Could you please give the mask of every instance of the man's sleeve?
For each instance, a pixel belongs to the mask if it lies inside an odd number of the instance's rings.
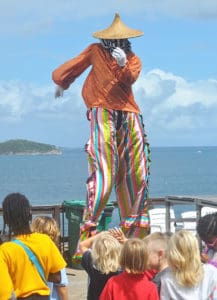
[[[90,66],[91,62],[91,57],[92,45],[90,45],[80,54],[74,58],[66,62],[53,71],[52,76],[53,81],[58,85],[62,87],[64,90],[68,88],[73,81],[79,76]]]

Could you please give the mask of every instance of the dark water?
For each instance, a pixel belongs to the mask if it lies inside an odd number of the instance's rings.
[[[25,194],[29,199],[32,205],[61,204],[65,200],[85,200],[86,192],[87,164],[85,151],[79,149],[69,149],[63,151],[62,155],[53,156],[49,155],[33,156],[0,156],[0,204],[8,193],[15,192],[19,192]],[[217,147],[177,147],[175,148],[153,148],[151,156],[152,162],[151,166],[150,187],[150,197],[164,197],[167,195],[217,196]],[[112,221],[109,227],[116,226],[119,222],[119,217],[116,209],[113,213]],[[175,208],[176,216],[188,208],[180,205]],[[110,200],[115,200],[114,191],[111,195]],[[0,226],[2,222],[0,218]]]
[[[20,156],[0,156],[0,203],[7,194],[13,192],[20,192],[25,194],[33,205],[50,204],[59,204],[66,200],[84,200],[86,195],[87,162],[85,152],[80,149],[73,149],[71,150],[65,150],[62,155]],[[151,156],[152,160],[150,182],[150,197],[163,197],[167,195],[217,195],[217,147],[176,147],[172,148],[153,148]],[[112,192],[111,198],[115,201],[115,196]]]

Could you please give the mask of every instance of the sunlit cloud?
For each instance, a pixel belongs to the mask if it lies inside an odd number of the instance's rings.
[[[150,128],[158,128],[161,130],[183,130],[184,127],[189,129],[193,128],[209,128],[211,123],[217,129],[217,121],[216,117],[217,113],[217,80],[212,79],[189,82],[182,78],[171,73],[167,73],[161,70],[151,70],[151,71],[141,76],[136,84],[134,88],[137,100],[145,117],[146,121]]]
[[[1,122],[17,122],[23,119],[26,115],[31,115],[43,118],[76,118],[78,112],[83,105],[82,100],[80,94],[80,87],[75,84],[71,92],[66,91],[64,98],[54,99],[54,86],[36,86],[36,85],[19,81],[0,81],[0,100]]]

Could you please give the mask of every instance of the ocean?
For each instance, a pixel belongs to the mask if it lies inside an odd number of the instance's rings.
[[[64,149],[62,155],[18,155],[0,156],[0,203],[7,194],[13,192],[19,192],[25,194],[33,205],[52,204],[59,204],[66,200],[84,200],[86,196],[87,165],[86,154],[82,149]],[[150,197],[163,197],[167,195],[190,195],[209,196],[217,195],[217,147],[152,147],[151,154]],[[115,200],[115,195],[113,192],[110,200]]]
[[[86,194],[87,165],[86,154],[83,149],[64,149],[62,155],[35,155],[20,156],[18,155],[0,156],[0,204],[8,193],[17,192],[25,194],[29,199],[32,205],[43,205],[60,204],[65,200],[85,200]],[[164,197],[168,195],[185,196],[183,195],[202,196],[217,196],[217,147],[152,147],[151,154],[150,197]],[[113,191],[109,200],[115,200],[115,194]]]

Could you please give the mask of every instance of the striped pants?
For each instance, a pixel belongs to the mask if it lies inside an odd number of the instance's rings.
[[[118,204],[122,229],[128,236],[133,235],[139,237],[145,236],[149,230],[149,221],[147,207],[148,188],[149,166],[150,165],[148,144],[146,138],[142,117],[140,114],[101,108],[93,108],[90,112],[91,134],[90,138],[86,146],[86,151],[88,155],[88,166],[89,176],[87,182],[87,205],[84,212],[84,229],[96,225],[99,217],[106,205],[114,185]]]

